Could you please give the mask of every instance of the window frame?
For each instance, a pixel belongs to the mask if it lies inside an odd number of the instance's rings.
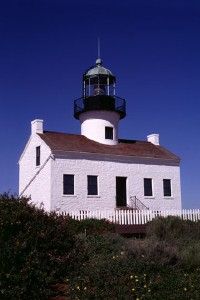
[[[109,126],[105,126],[105,139],[109,140],[113,140],[113,139],[114,133],[113,135],[114,131],[113,127]]]
[[[41,164],[41,146],[36,146],[35,151],[36,158],[35,156],[36,159],[35,162],[36,167],[40,166]]]
[[[172,196],[172,183],[171,179],[168,178],[164,178],[163,181],[163,197],[167,198],[171,198]],[[171,184],[169,185],[170,189],[170,195],[166,195],[165,192],[166,191],[164,182],[166,182],[167,181]]]
[[[151,178],[144,178],[143,181],[144,193],[144,197],[148,197],[153,198],[154,196],[153,183],[153,179]],[[147,180],[151,182],[151,188],[150,186],[151,190],[151,194],[147,194],[146,191],[147,193],[146,189],[145,182],[147,182]],[[148,186],[147,188],[149,188]]]
[[[99,183],[98,176],[96,175],[87,175],[87,196],[92,197],[92,196],[96,197],[94,196],[99,196]],[[95,184],[96,188],[96,193],[90,193],[90,190],[89,190],[91,186],[94,186],[94,183],[93,185],[89,184],[89,178],[92,178],[90,177],[95,177],[96,179],[96,186]]]
[[[63,195],[66,196],[74,196],[75,194],[75,175],[73,174],[63,174],[63,188],[62,186],[63,190]],[[65,184],[65,178],[69,177],[69,176],[73,178],[73,184],[68,184],[70,183],[66,184],[68,183]],[[73,194],[72,192],[68,193],[65,189],[66,188],[67,190],[67,186],[68,188],[70,187],[74,187],[72,188]]]

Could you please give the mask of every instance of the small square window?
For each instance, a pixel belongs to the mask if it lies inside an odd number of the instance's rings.
[[[98,187],[97,176],[88,175],[87,177],[88,181],[88,195],[98,195]]]
[[[39,166],[40,164],[40,146],[37,146],[36,149],[36,166]]]
[[[150,178],[144,178],[144,196],[153,196],[152,183],[152,179]]]
[[[113,128],[111,127],[105,127],[105,139],[109,139],[113,140]]]
[[[74,175],[68,174],[64,174],[63,177],[63,194],[66,195],[74,195]]]
[[[163,191],[164,197],[171,197],[171,180],[169,179],[163,179]]]

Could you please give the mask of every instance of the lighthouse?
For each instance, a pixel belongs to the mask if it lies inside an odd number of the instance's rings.
[[[31,134],[19,161],[19,196],[28,196],[35,205],[42,207],[47,211],[58,211],[63,212],[78,211],[92,211],[128,209],[141,210],[148,209],[156,211],[161,210],[175,210],[181,208],[180,167],[180,158],[160,145],[158,134],[149,134],[146,140],[125,139],[118,136],[118,122],[126,116],[126,100],[116,96],[116,78],[110,70],[104,67],[99,54],[95,64],[83,74],[81,98],[74,100],[74,117],[81,123],[81,134],[53,131],[46,130],[43,120],[36,119],[31,122]]]
[[[105,68],[102,63],[102,59],[98,58],[95,65],[87,70],[83,75],[83,86],[82,90],[83,92],[82,97],[74,101],[74,117],[80,121],[81,125],[81,135],[100,143],[110,145],[118,145],[118,127],[119,121],[126,116],[126,100],[116,96],[116,78],[109,69]]]

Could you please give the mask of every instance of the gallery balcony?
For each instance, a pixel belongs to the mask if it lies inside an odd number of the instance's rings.
[[[91,96],[84,98],[84,97],[74,100],[74,117],[79,120],[79,115],[82,113],[90,111],[99,110],[112,111],[116,112],[120,115],[120,119],[123,119],[126,115],[126,100],[116,96],[101,95],[97,95],[95,96]]]

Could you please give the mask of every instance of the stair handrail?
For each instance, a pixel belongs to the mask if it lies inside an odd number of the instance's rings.
[[[132,204],[131,207],[132,209],[139,210],[149,210],[149,208],[139,199],[135,196],[130,196],[131,204]]]

